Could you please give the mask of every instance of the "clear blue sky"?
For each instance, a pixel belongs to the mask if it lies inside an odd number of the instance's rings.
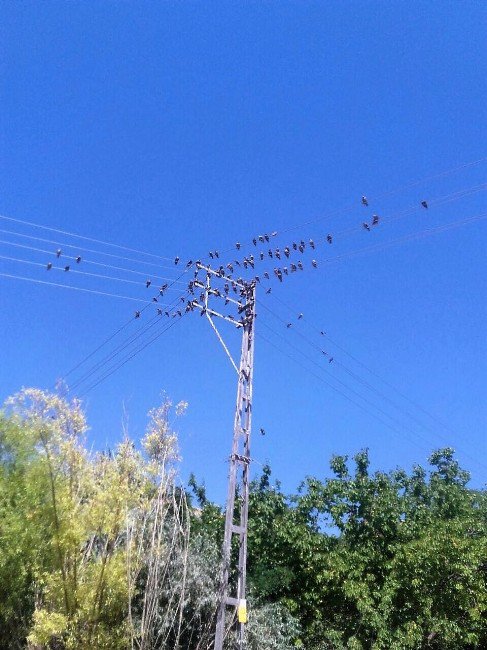
[[[256,343],[254,424],[267,430],[266,436],[254,435],[252,453],[257,465],[268,461],[286,489],[293,490],[305,475],[327,476],[329,456],[369,447],[374,467],[386,469],[425,462],[430,450],[446,443],[455,446],[478,486],[487,480],[486,442],[486,220],[359,256],[345,256],[350,251],[486,212],[485,190],[386,222],[386,218],[420,202],[478,186],[487,180],[487,162],[418,184],[384,198],[383,193],[487,155],[487,10],[484,2],[75,2],[25,1],[0,4],[1,100],[0,214],[140,249],[162,256],[200,257],[213,248],[226,249],[265,231],[282,230],[338,211],[327,218],[278,238],[282,247],[291,236],[318,238],[356,226],[376,212],[385,219],[375,230],[351,233],[316,251],[316,258],[345,254],[339,262],[294,275],[272,292],[294,308],[292,314],[271,295],[258,296],[285,321],[294,320],[291,330],[260,307],[256,331],[269,338],[268,325],[285,337],[275,339],[282,351],[299,358],[298,347],[324,369],[301,357],[299,366],[258,337]],[[161,390],[189,402],[189,413],[179,424],[184,477],[193,470],[216,499],[224,499],[236,385],[234,373],[208,324],[196,315],[183,320],[86,396],[92,445],[114,445],[121,434],[122,403],[129,414],[131,435],[141,435],[147,410],[158,403]],[[1,399],[25,385],[47,387],[130,318],[137,303],[0,277]],[[47,275],[43,268],[0,259],[0,272],[63,283],[145,299],[146,287],[123,283],[85,276]],[[368,411],[373,403],[399,421],[395,432],[316,379],[302,364],[329,381],[337,378],[366,398]],[[449,426],[442,428],[318,334],[315,325],[385,380]],[[0,243],[0,255],[44,263],[49,255]],[[0,228],[50,239],[55,235],[3,220]],[[346,369],[321,357],[294,329],[331,353]],[[39,243],[0,233],[2,240],[45,247]],[[350,371],[375,387],[375,393],[353,379]],[[238,339],[222,327],[237,355]],[[362,193],[370,198],[369,210],[360,205]],[[430,426],[421,429],[405,410]],[[89,271],[116,274],[93,266]]]

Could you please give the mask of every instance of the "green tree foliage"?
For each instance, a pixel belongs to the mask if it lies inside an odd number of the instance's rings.
[[[125,436],[111,453],[88,453],[84,438],[87,426],[81,404],[40,390],[26,389],[7,401],[0,417],[0,650],[79,650],[98,649],[211,650],[219,595],[220,557],[224,518],[222,508],[208,500],[205,489],[191,476],[192,499],[177,483],[178,456],[177,437],[169,423],[187,407],[183,402],[174,409],[168,399],[150,413],[147,431],[137,446]],[[248,566],[250,615],[246,650],[361,650],[410,649],[473,650],[487,647],[487,504],[485,492],[468,489],[469,476],[458,464],[451,448],[433,452],[427,470],[416,465],[411,471],[371,472],[367,450],[350,459],[339,455],[331,459],[331,478],[307,477],[295,495],[285,495],[267,466],[251,485]],[[236,646],[232,630],[226,640],[228,650]]]

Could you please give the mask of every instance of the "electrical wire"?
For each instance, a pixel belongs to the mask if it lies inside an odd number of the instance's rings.
[[[23,238],[50,244],[63,248],[71,248],[77,250],[101,255],[113,258],[137,263],[156,268],[169,269],[173,269],[175,266],[166,266],[156,263],[115,254],[89,248],[82,246],[66,243],[25,234],[10,230],[0,229],[0,233],[12,235]],[[48,252],[52,253],[52,251],[42,251],[44,252]]]
[[[429,446],[433,442],[417,432],[405,429],[402,423],[399,423],[400,428],[383,419],[374,412],[368,409],[322,377],[321,375],[311,370],[305,365],[293,356],[287,353],[278,346],[275,342],[271,341],[257,331],[256,336],[265,341],[279,352],[293,361],[307,372],[324,384],[366,413],[399,435],[407,437],[412,442],[417,443],[419,440],[413,440],[413,436]],[[312,363],[319,366],[321,370],[325,369],[297,348],[291,345],[295,349],[305,358]],[[470,459],[477,464],[480,468],[485,469],[485,466],[481,463],[475,457],[468,455]],[[388,415],[386,414],[389,419],[393,419]],[[466,456],[465,452],[461,452]]]
[[[133,284],[137,285],[140,289],[142,286],[142,282],[128,279],[118,278],[111,276],[83,271],[81,271],[75,268],[70,268],[68,272],[62,267],[53,266],[48,270],[53,271],[60,271],[64,273],[75,274],[80,274],[86,276],[104,279],[113,282],[119,282]],[[41,267],[46,269],[46,265],[42,263],[1,255],[0,254],[0,259]],[[172,291],[176,291],[178,289],[171,289]]]
[[[174,326],[178,322],[186,315],[184,313],[182,317],[171,321],[164,329],[151,339],[132,353],[131,355],[125,358],[122,362],[108,370],[109,371],[93,384],[88,387],[84,392],[80,394],[80,397],[84,397],[88,393],[125,365],[138,354],[154,342],[161,336]]]
[[[104,296],[134,301],[140,303],[144,300],[137,298],[133,298],[128,296],[95,290],[52,282],[10,274],[4,273],[0,273],[1,277],[26,281],[38,284],[60,287],[72,290],[84,292]]]
[[[87,259],[83,259],[82,264],[89,264],[126,272],[143,276],[147,279],[155,279],[165,281],[172,280],[172,278],[161,276],[155,276],[153,275],[148,278],[148,274],[143,272],[108,264]],[[4,240],[0,240],[0,244],[8,245],[24,249],[51,255],[53,251],[48,251],[39,248]],[[63,255],[63,258],[77,261],[77,257],[75,256]],[[180,284],[184,284],[183,282],[179,282]]]
[[[141,250],[121,245],[90,237],[85,236],[55,228],[11,217],[4,215],[0,215],[0,219],[1,219],[37,228],[83,240],[92,242],[136,253],[140,255],[145,255],[156,259],[165,260],[171,260],[174,258],[165,257],[146,252]]]
[[[75,390],[100,369],[111,361],[129,347],[138,339],[144,335],[158,323],[160,322],[162,317],[158,315],[154,315],[148,322],[143,325],[133,334],[123,341],[114,349],[93,366],[83,375],[70,386],[71,391]],[[168,305],[169,309],[168,314],[172,315],[177,313],[176,308],[181,301],[181,298],[172,301],[171,305]]]

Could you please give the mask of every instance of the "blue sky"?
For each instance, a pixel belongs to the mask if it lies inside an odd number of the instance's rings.
[[[486,107],[487,89],[486,7],[482,2],[267,2],[263,3],[35,2],[3,2],[0,8],[1,67],[0,214],[167,257],[195,258],[245,242],[245,253],[253,236],[277,229],[276,245],[337,233],[332,246],[321,243],[313,254],[321,265],[312,271],[308,251],[305,271],[273,283],[273,295],[260,290],[256,340],[254,426],[267,432],[253,437],[254,472],[267,460],[286,489],[293,490],[306,475],[327,476],[329,456],[369,447],[374,467],[386,469],[425,461],[432,448],[452,444],[478,486],[486,481],[486,219],[387,247],[381,244],[482,214],[487,210],[485,189],[487,161],[461,166],[487,157]],[[208,323],[195,315],[182,320],[85,396],[93,446],[114,445],[121,435],[122,409],[127,410],[131,435],[141,436],[147,411],[159,402],[161,391],[190,403],[188,413],[179,423],[184,478],[191,470],[206,482],[211,498],[224,500],[236,385],[234,373]],[[1,334],[0,395],[2,399],[25,385],[48,387],[132,317],[136,302],[0,277]],[[0,232],[0,273],[57,282],[146,300],[145,277],[93,266],[88,271],[140,281],[140,285],[74,274],[47,275],[44,268],[2,258],[9,257],[45,264],[53,256],[12,245],[17,243],[54,251],[57,246]],[[171,263],[161,260],[161,271],[148,265],[154,258],[93,244],[93,261],[175,277]],[[75,245],[91,246],[86,242],[3,219],[1,229]],[[149,320],[148,309],[139,322],[130,322],[113,345]],[[370,234],[360,225],[375,212],[383,219]],[[233,352],[238,356],[238,336],[221,325]],[[358,256],[349,253],[374,243],[379,249]],[[135,258],[135,262],[105,257],[104,252]],[[323,347],[335,360],[331,365],[318,351]],[[432,202],[427,212],[418,205],[425,196]],[[329,256],[342,256],[332,264],[320,263]],[[369,196],[369,209],[360,204],[362,194]],[[322,328],[340,348],[319,335]],[[383,424],[388,415],[394,418],[393,429]],[[260,337],[272,338],[278,350]]]

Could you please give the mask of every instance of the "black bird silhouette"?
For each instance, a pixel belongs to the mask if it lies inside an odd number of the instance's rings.
[[[76,263],[80,263],[82,260],[81,256],[77,256],[76,259]]]
[[[264,278],[269,279],[269,277],[270,277],[268,272],[264,272]]]
[[[213,251],[212,253],[210,250],[209,255],[209,257],[212,259],[214,259]]]
[[[61,249],[59,249],[56,251],[56,255],[58,259],[60,257],[62,253]]]
[[[146,280],[146,288],[149,288],[151,285],[151,280]]]
[[[256,278],[254,278],[257,283],[260,283],[260,278],[257,274],[255,277]]]
[[[215,257],[218,258],[219,258],[219,253],[216,249],[214,252]]]
[[[265,241],[268,242],[270,241],[269,235],[267,234],[265,234],[264,237]]]
[[[326,238],[328,243],[331,244],[333,240],[332,235],[330,234],[328,234]]]
[[[315,244],[313,240],[311,239],[310,238],[309,243],[312,249],[315,249]]]
[[[300,260],[297,264],[298,268],[301,270],[303,270],[303,265],[301,261]]]
[[[286,327],[289,329],[290,327],[291,329],[292,324],[293,323],[288,323]]]
[[[230,263],[226,265],[228,266],[227,267],[232,274],[234,272],[234,268],[232,264]]]
[[[312,262],[312,266],[315,268],[317,268],[317,261],[313,259]]]
[[[288,269],[287,267],[283,267],[283,271],[285,275],[288,275]]]
[[[276,249],[275,253],[274,253],[276,258],[279,259],[281,259],[280,249]]]
[[[166,317],[169,317],[170,315],[168,311],[165,311],[164,313]]]
[[[304,253],[304,247],[301,243],[298,248],[301,253]]]
[[[257,239],[254,237],[252,240],[252,241],[255,247],[257,244]]]
[[[240,267],[241,265],[239,261],[240,260],[235,260],[234,263],[236,266]]]
[[[284,252],[285,256],[289,259],[290,251],[289,247],[285,247]]]
[[[190,268],[191,267],[193,263],[192,260],[189,260],[186,265],[186,268]]]
[[[298,320],[301,320],[303,317],[303,313],[300,313],[298,316]]]
[[[152,301],[157,303],[158,301],[158,297],[154,296],[152,299]]]
[[[292,248],[295,250],[297,250],[297,243],[295,242],[292,243]]]
[[[421,205],[426,209],[428,209],[428,204],[426,200],[422,200],[424,201],[421,201]]]
[[[166,283],[161,286],[160,292],[164,292],[168,287],[168,284]]]
[[[47,270],[51,270],[52,266],[52,263],[50,262],[49,261],[46,267]]]
[[[174,264],[177,265],[180,259],[177,255],[174,260]]]
[[[260,235],[259,234],[258,240],[263,243],[265,241],[264,236]]]
[[[271,258],[273,257],[273,253],[271,249],[269,249],[268,252],[269,257]]]
[[[70,270],[70,266],[68,265],[67,264],[64,268],[65,273],[66,272]]]
[[[362,196],[362,197],[361,201],[363,205],[367,207],[369,204],[368,205],[368,200],[366,196]]]
[[[326,332],[322,331],[319,333],[323,336],[325,336]]]
[[[376,226],[379,222],[379,216],[375,214],[374,213],[372,221],[372,225]]]
[[[272,237],[277,236],[278,232],[277,231],[273,231],[271,234]]]
[[[262,261],[264,258],[264,253],[262,252],[260,252],[260,260]]]
[[[265,431],[264,428],[261,427],[260,430],[261,435],[265,435]]]
[[[163,314],[163,310],[159,308],[157,310],[157,314],[160,316],[164,315]]]
[[[266,294],[270,294],[272,290],[273,289],[269,288],[266,290]]]
[[[236,249],[239,250],[240,250],[241,246],[241,245],[238,241],[236,244]]]
[[[296,272],[297,268],[295,264],[293,263],[291,263],[290,266],[291,272]]]
[[[368,231],[370,231],[370,226],[367,224],[369,223],[363,222],[363,225],[362,223],[363,228],[367,230]]]
[[[330,357],[329,362],[329,363],[333,362],[334,358],[332,357]]]
[[[140,313],[141,315],[140,311],[135,311],[135,316],[136,320],[138,318],[140,318]]]

